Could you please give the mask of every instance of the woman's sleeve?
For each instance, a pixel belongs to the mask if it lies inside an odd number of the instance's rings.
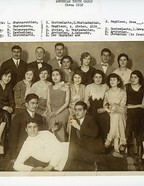
[[[122,107],[125,107],[126,105],[127,100],[127,96],[126,91],[123,91],[122,96],[121,94],[122,98],[120,102],[120,106]]]
[[[25,96],[24,91],[25,93],[24,87],[19,84],[16,84],[14,88],[14,97],[15,103],[16,105],[20,105],[24,104],[24,96],[25,98],[24,94]]]
[[[14,109],[15,104],[14,97],[14,92],[12,88],[10,88],[8,89],[8,93],[9,105],[8,106],[12,107]]]
[[[35,83],[30,87],[29,92],[30,93],[35,93],[36,95],[36,89],[37,91],[38,87],[36,83]]]
[[[106,91],[104,96],[103,107],[106,108],[107,108],[107,104],[109,103],[108,98],[108,91]]]
[[[85,99],[85,89],[86,89],[85,85],[83,85],[82,90],[82,98],[83,102]]]
[[[85,103],[88,104],[89,104],[90,91],[90,86],[88,84],[85,88]]]
[[[47,93],[47,111],[50,112],[51,112],[51,108],[50,104],[51,106],[50,97],[50,86],[52,85],[48,86]]]

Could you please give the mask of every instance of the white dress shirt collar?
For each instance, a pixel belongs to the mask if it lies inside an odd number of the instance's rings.
[[[56,56],[56,58],[60,67],[61,67],[61,63],[60,63],[62,58],[60,58]]]
[[[81,126],[84,120],[85,116],[83,118],[79,119],[80,124]]]
[[[104,73],[106,73],[108,67],[108,63],[105,63],[101,62],[102,70],[103,68]]]
[[[27,109],[27,111],[32,118],[34,118],[35,114],[35,113],[32,112]]]
[[[12,58],[12,59],[14,62],[16,66],[18,66],[20,62],[20,59],[18,59]]]

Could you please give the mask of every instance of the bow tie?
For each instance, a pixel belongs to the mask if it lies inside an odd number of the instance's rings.
[[[107,67],[108,67],[108,63],[103,63],[100,65]]]
[[[58,57],[57,61],[61,61],[60,57],[59,59]]]

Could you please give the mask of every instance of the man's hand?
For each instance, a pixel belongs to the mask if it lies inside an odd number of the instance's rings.
[[[76,120],[75,119],[71,119],[70,122],[71,126],[75,127],[76,129],[80,130],[80,126]]]
[[[49,165],[44,168],[43,167],[43,171],[49,171],[53,170],[54,167],[49,164]]]
[[[3,109],[4,110],[5,110],[11,114],[13,111],[13,109],[12,108],[8,106],[4,106]]]
[[[110,109],[106,108],[104,110],[110,114],[111,113]]]
[[[16,160],[17,159],[11,159],[10,162],[14,164]]]
[[[105,111],[105,109],[104,108],[100,108],[96,111],[99,113],[104,113]]]
[[[31,172],[32,171],[43,171],[43,167],[36,167],[32,168]]]
[[[56,125],[52,128],[52,132],[58,131],[62,126],[62,124],[58,124],[60,125]]]
[[[49,117],[53,117],[56,116],[56,112],[50,112],[49,115]]]

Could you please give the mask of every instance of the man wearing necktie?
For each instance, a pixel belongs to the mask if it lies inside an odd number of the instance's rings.
[[[115,69],[112,65],[110,65],[111,56],[111,52],[108,48],[104,48],[101,52],[101,63],[97,64],[95,67],[95,68],[100,70],[103,71],[106,76],[107,76],[112,73]]]
[[[55,57],[48,62],[52,67],[54,69],[60,69],[61,67],[61,59],[63,58],[65,51],[65,47],[63,43],[56,43],[55,46],[55,51],[56,57]]]
[[[39,79],[39,69],[43,68],[41,67],[46,67],[47,71],[48,70],[50,76],[52,72],[52,66],[48,64],[48,63],[44,61],[45,57],[45,49],[42,47],[37,47],[35,51],[35,54],[36,60],[28,64],[28,68],[32,68],[34,70],[35,74],[35,81],[38,81]]]
[[[4,69],[8,69],[12,70],[12,77],[11,82],[13,86],[20,81],[24,79],[24,77],[27,67],[27,63],[24,61],[19,58],[21,58],[22,48],[20,46],[16,45],[14,46],[13,46],[11,50],[12,54],[12,58],[2,63],[1,69],[3,70]]]

